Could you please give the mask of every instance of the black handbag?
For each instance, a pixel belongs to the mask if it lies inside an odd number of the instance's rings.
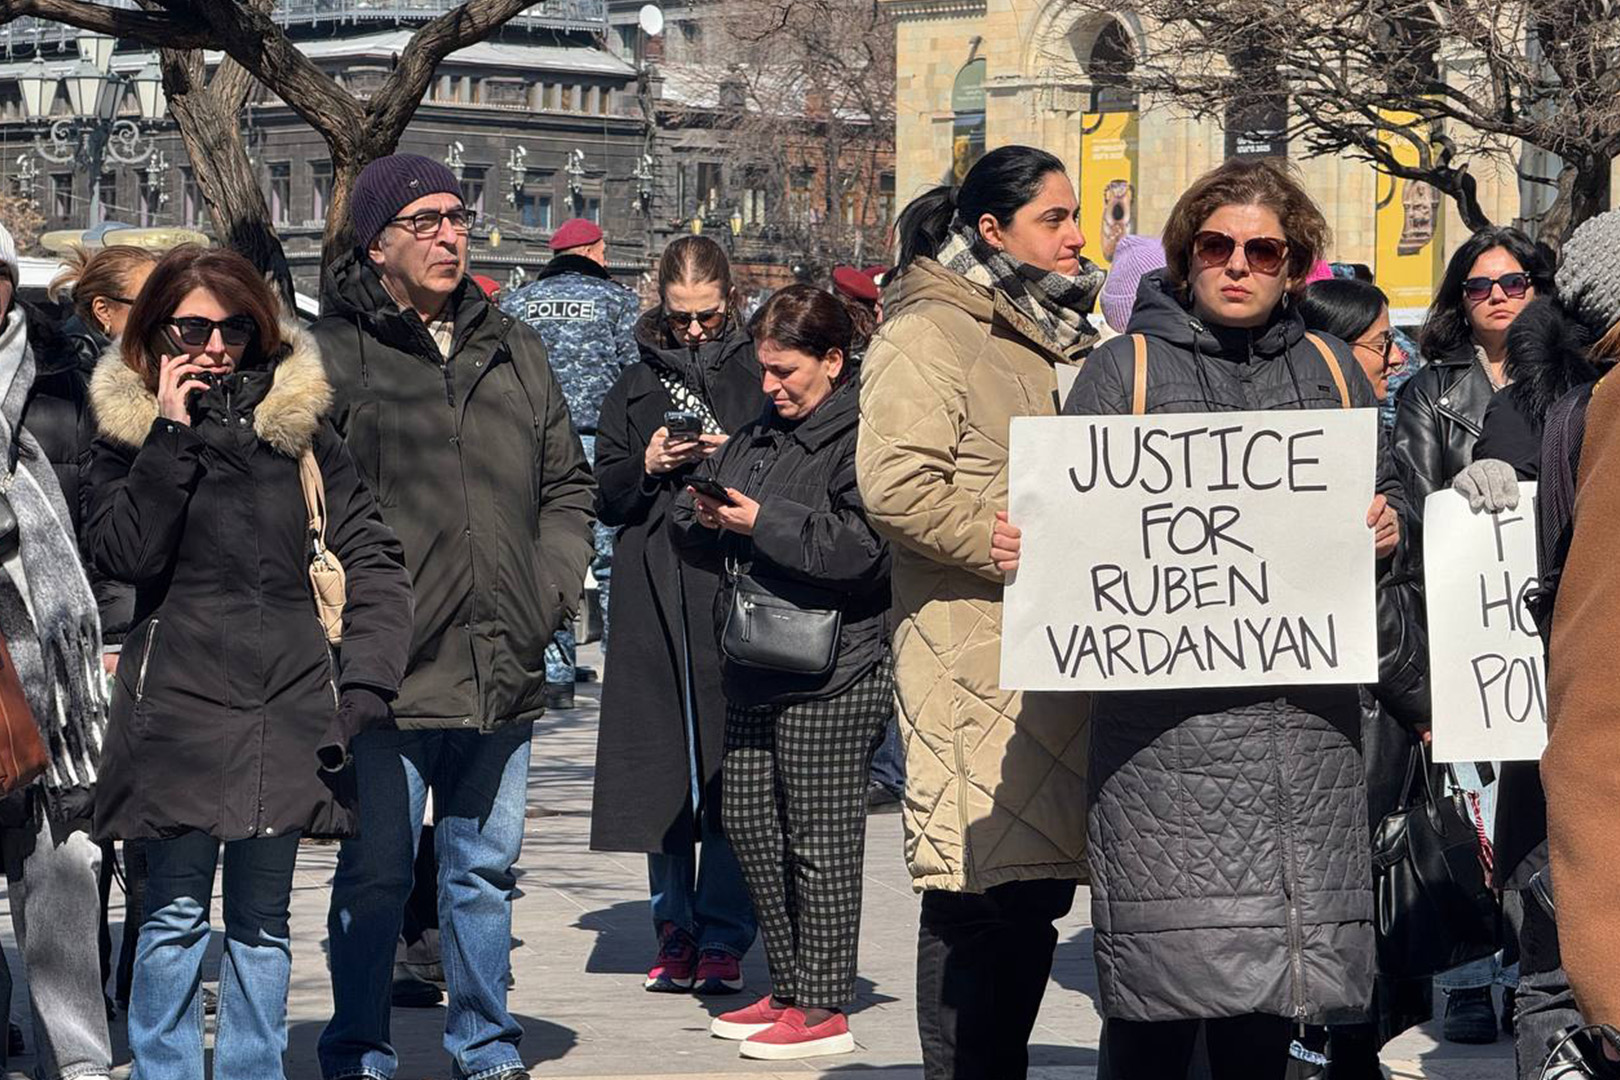
[[[1417,978],[1436,974],[1495,953],[1502,945],[1501,909],[1481,858],[1480,839],[1461,793],[1435,793],[1425,747],[1417,746],[1411,751],[1400,809],[1385,817],[1374,836],[1372,853],[1377,949],[1380,974],[1401,978]]]
[[[739,665],[808,676],[827,675],[835,665],[841,629],[842,613],[838,608],[825,606],[829,599],[825,591],[809,584],[740,572],[733,561],[727,560],[727,573],[733,592],[721,635],[720,648],[726,658]]]

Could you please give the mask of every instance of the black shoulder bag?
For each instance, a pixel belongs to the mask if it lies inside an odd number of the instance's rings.
[[[1425,747],[1412,748],[1400,809],[1386,816],[1373,838],[1373,863],[1378,964],[1380,973],[1402,979],[1429,976],[1495,953],[1502,945],[1501,912],[1481,858],[1480,839],[1460,793],[1435,793]]]
[[[740,570],[736,556],[727,556],[725,570],[732,593],[719,644],[724,657],[740,665],[800,675],[821,676],[831,672],[836,661],[843,614],[824,589],[780,576],[766,576]]]

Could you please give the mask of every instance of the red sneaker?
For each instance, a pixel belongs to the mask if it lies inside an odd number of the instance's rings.
[[[652,992],[675,993],[689,992],[693,988],[697,949],[692,936],[672,923],[666,922],[660,926],[660,948],[654,964],[648,973],[644,985],[645,989]]]
[[[771,1006],[772,996],[768,994],[758,1001],[746,1007],[722,1014],[711,1022],[711,1034],[722,1039],[735,1040],[744,1040],[753,1035],[771,1028],[784,1016],[787,1008],[775,1008]]]
[[[740,1055],[745,1058],[765,1060],[785,1060],[848,1053],[855,1049],[855,1043],[848,1027],[847,1019],[841,1012],[813,1027],[806,1025],[804,1012],[797,1008],[789,1008],[778,1022],[766,1030],[749,1037],[741,1044]]]
[[[740,962],[737,957],[718,949],[708,949],[701,952],[697,965],[695,993],[702,995],[727,995],[739,992],[745,986],[740,970]]]

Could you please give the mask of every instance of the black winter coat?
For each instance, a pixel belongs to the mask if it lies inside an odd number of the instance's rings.
[[[85,521],[88,516],[88,487],[82,481],[88,471],[95,428],[89,405],[88,382],[107,340],[77,326],[77,318],[71,319],[66,332],[48,323],[44,313],[28,307],[30,341],[35,347],[37,374],[25,407],[24,423],[35,436],[52,466],[72,517],[75,534],[86,557],[87,574],[98,603],[104,645],[120,645],[133,619],[135,591],[131,585],[106,578],[89,563]]]
[[[706,528],[697,522],[692,495],[684,491],[677,497],[670,530],[686,562],[723,575],[714,610],[717,643],[730,610],[734,581],[722,572],[723,559],[735,559],[742,573],[818,586],[814,605],[843,613],[835,667],[824,676],[809,677],[742,666],[723,658],[723,688],[728,701],[739,706],[775,705],[836,697],[873,670],[888,654],[890,592],[888,547],[869,525],[857,486],[855,466],[859,381],[852,378],[836,389],[808,418],[787,423],[769,403],[760,419],[742,429],[696,471],[760,503],[751,537]]]
[[[1322,1022],[1359,1019],[1371,997],[1374,951],[1367,804],[1358,744],[1362,717],[1359,687],[1343,685],[1094,694],[1090,767],[1089,855],[1101,1007],[1112,1018],[1149,1021],[1266,1013]],[[1148,336],[1147,410],[1149,414],[1279,409],[1339,409],[1334,381],[1295,310],[1285,307],[1268,325],[1252,330],[1212,330],[1199,323],[1157,273],[1144,280],[1128,330]],[[1086,361],[1065,405],[1068,415],[1129,414],[1135,366],[1132,341],[1124,337],[1102,344]],[[1373,391],[1346,345],[1326,337],[1356,407],[1376,408]],[[1399,482],[1382,459],[1377,487],[1400,508]]]
[[[1405,523],[1419,574],[1422,560],[1422,516],[1427,496],[1450,485],[1455,476],[1473,460],[1473,448],[1482,431],[1485,411],[1496,392],[1471,345],[1451,356],[1430,359],[1399,391],[1391,446],[1410,508]]]
[[[399,310],[371,266],[350,254],[327,268],[327,315],[314,326],[336,394],[333,416],[385,520],[399,536],[416,600],[410,663],[394,709],[400,728],[492,728],[536,719],[544,712],[544,649],[580,600],[584,573],[594,553],[591,507],[594,490],[589,468],[538,334],[488,303],[474,283],[464,280],[451,299],[454,327],[452,354],[446,361],[417,314]]]
[[[287,326],[293,351],[271,369],[235,373],[195,399],[194,427],[160,419],[156,397],[114,353],[100,361],[90,389],[99,431],[92,454],[89,538],[97,567],[136,586],[136,621],[118,667],[96,804],[97,838],[166,838],[194,829],[223,840],[287,834],[351,835],[355,825],[352,801],[334,793],[350,786],[349,773],[321,774],[315,751],[329,741],[340,687],[362,686],[392,698],[405,669],[412,601],[398,541],[384,524],[340,437],[324,417],[332,398],[317,349],[309,333]],[[346,568],[347,590],[342,648],[334,657],[316,615],[308,577],[309,539],[297,457],[312,448],[323,476],[328,508],[328,545]]]
[[[681,563],[668,531],[669,516],[691,468],[655,477],[645,473],[644,452],[674,402],[659,375],[678,380],[708,402],[720,426],[730,434],[756,418],[765,400],[752,341],[734,324],[721,340],[698,351],[667,345],[656,310],[645,315],[636,330],[642,359],[624,371],[603,402],[596,446],[599,519],[617,528],[610,605],[611,632],[599,724],[591,837],[593,850],[689,853],[694,833],[688,762],[689,746],[683,709],[683,650],[690,651],[701,808],[716,829],[720,819],[719,773],[723,749],[726,706],[711,618],[719,581],[714,572]]]

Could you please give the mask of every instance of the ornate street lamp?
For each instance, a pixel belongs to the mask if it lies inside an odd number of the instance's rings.
[[[464,145],[459,141],[453,141],[448,145],[447,152],[444,162],[453,172],[458,182],[463,179],[465,166],[463,157]]]
[[[526,147],[520,144],[510,152],[506,165],[509,175],[510,185],[506,198],[507,202],[515,208],[518,204],[518,199],[524,188],[526,181],[526,159],[529,153]]]
[[[655,192],[655,181],[654,160],[651,154],[644,153],[640,157],[630,178],[636,182],[635,197],[638,207],[644,210],[649,207]]]
[[[25,72],[18,78],[26,115],[28,119],[43,119],[53,103],[45,98],[47,87],[54,90],[58,80],[48,74],[47,67],[42,57],[37,52],[33,59],[25,67]]]
[[[572,197],[577,200],[582,197],[586,172],[585,159],[583,150],[576,148],[569,152],[568,158],[564,170],[567,177],[568,188]]]

